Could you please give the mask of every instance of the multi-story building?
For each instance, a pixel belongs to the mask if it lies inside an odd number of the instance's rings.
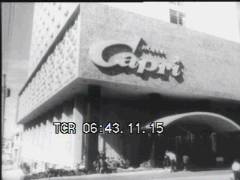
[[[13,161],[12,154],[13,145],[13,141],[12,140],[7,138],[3,138],[2,145],[2,161],[3,165],[12,165]]]
[[[124,6],[125,10],[100,4],[74,3],[35,3],[29,70],[29,77],[19,94],[18,113],[18,122],[24,125],[21,155],[23,161],[36,162],[40,165],[46,163],[73,167],[77,164],[83,164],[90,169],[99,152],[104,151],[109,158],[128,160],[132,166],[138,166],[143,162],[151,159],[153,167],[161,164],[165,149],[169,149],[176,152],[180,161],[183,154],[189,155],[192,163],[197,166],[215,166],[215,159],[222,156],[225,164],[231,163],[233,159],[240,156],[239,138],[240,126],[240,55],[239,32],[236,16],[227,15],[232,19],[212,22],[209,26],[225,27],[224,23],[234,22],[225,37],[218,31],[215,35],[203,29],[206,25],[197,26],[202,20],[195,21],[189,12],[196,13],[185,5],[185,12],[178,3],[159,3],[159,10],[148,5]],[[76,134],[68,134],[56,133],[54,123],[74,122],[76,126]],[[211,15],[207,20],[204,13],[204,21],[210,21]],[[206,6],[199,6],[200,10],[205,10]],[[164,127],[162,132],[162,122]],[[238,11],[229,11],[233,13]]]

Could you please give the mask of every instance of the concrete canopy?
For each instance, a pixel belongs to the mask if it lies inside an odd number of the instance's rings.
[[[205,112],[187,112],[189,113],[184,113],[180,114],[167,116],[156,120],[153,122],[163,122],[165,127],[181,122],[181,123],[194,124],[204,124],[210,126],[214,131],[219,132],[240,132],[240,126],[230,119],[226,117],[215,113]],[[148,129],[151,128],[147,125],[147,126],[142,127]]]

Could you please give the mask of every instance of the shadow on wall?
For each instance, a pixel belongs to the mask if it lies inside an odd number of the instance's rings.
[[[107,157],[112,158],[115,160],[127,160],[130,162],[130,166],[137,167],[143,162],[149,160],[152,142],[152,139],[146,135],[132,135],[134,134],[128,135],[117,135],[109,134],[107,135],[102,135],[105,144],[104,147],[106,154]]]
[[[145,160],[145,161],[149,158],[149,154],[151,145],[151,137],[150,141],[145,133],[142,137],[138,134],[131,134],[125,133],[121,134],[117,134],[110,133],[112,134],[100,134],[104,141],[103,150],[105,146],[106,157],[112,156],[117,159],[119,157],[125,160],[129,160],[131,166],[137,166]],[[102,125],[106,125],[106,123],[113,122],[111,123],[120,122],[120,128],[125,131],[128,131],[128,124],[131,123],[135,124],[139,122],[141,126],[147,122],[153,121],[155,117],[152,113],[148,111],[147,107],[146,107],[148,103],[143,100],[141,102],[137,101],[124,101],[118,100],[117,103],[113,100],[108,99],[107,101],[105,98],[102,108],[101,113]],[[146,147],[149,146],[149,148]]]

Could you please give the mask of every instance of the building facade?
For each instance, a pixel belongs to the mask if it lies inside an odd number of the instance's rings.
[[[240,44],[204,33],[195,31],[183,26],[177,25],[173,22],[181,23],[181,18],[172,19],[173,24],[100,4],[70,3],[35,3],[34,20],[29,71],[29,77],[19,94],[18,107],[18,122],[24,125],[21,155],[22,161],[35,162],[43,169],[46,163],[54,165],[74,167],[78,164],[82,164],[88,169],[92,169],[92,162],[96,159],[98,152],[105,152],[107,157],[117,160],[128,160],[131,166],[137,166],[150,159],[153,166],[160,166],[166,148],[176,152],[180,161],[183,154],[188,154],[195,166],[216,166],[216,157],[223,157],[225,164],[230,164],[234,158],[240,157],[239,137],[240,127],[240,86],[239,82],[240,72]],[[55,123],[75,122],[76,126],[76,133],[56,133]],[[164,131],[159,133],[160,128],[154,126],[158,123],[163,123]]]

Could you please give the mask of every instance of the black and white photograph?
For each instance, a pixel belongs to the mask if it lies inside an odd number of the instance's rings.
[[[155,1],[121,2],[7,2],[1,2],[1,32],[2,94],[1,113],[2,180],[172,180],[240,180],[240,2],[228,1],[224,2],[172,1],[159,2]]]

